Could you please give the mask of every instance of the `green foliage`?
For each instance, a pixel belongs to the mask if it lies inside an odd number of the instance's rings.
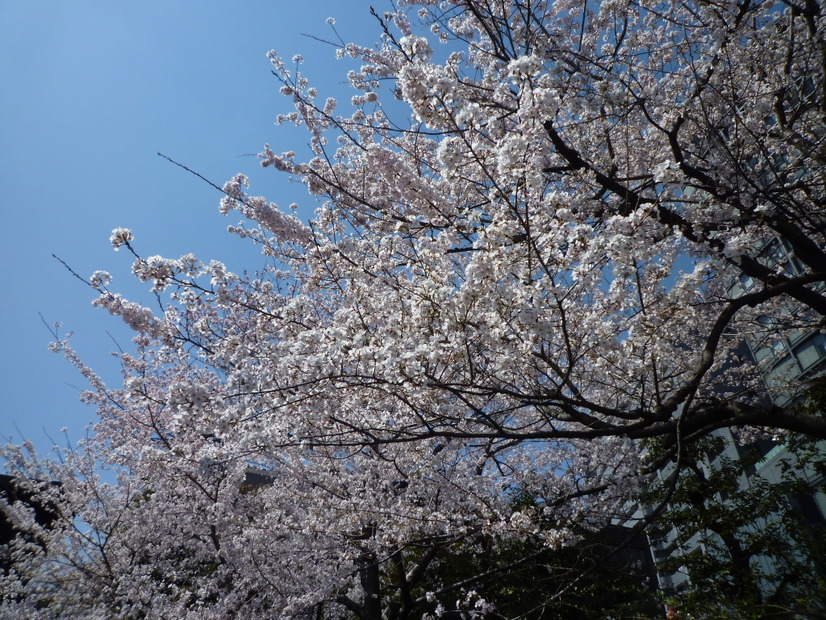
[[[628,529],[618,527],[584,535],[576,545],[559,549],[549,549],[539,541],[502,541],[483,536],[456,544],[445,553],[433,568],[428,582],[422,586],[421,593],[440,590],[448,584],[468,582],[452,599],[463,599],[461,592],[475,591],[477,598],[483,599],[494,608],[485,615],[489,619],[508,618],[547,620],[578,618],[586,620],[623,619],[638,619],[660,617],[662,607],[657,602],[647,548],[638,547],[645,542],[640,539],[631,550],[615,553],[616,548],[628,535]],[[424,613],[434,614],[436,606],[424,603],[410,617],[420,617]],[[444,609],[442,618],[451,619],[465,617],[458,609]]]
[[[767,454],[756,449],[741,450],[739,458],[723,457],[721,440],[709,439],[692,447],[685,456],[679,477],[673,490],[664,484],[647,499],[653,506],[668,497],[667,507],[650,532],[652,538],[667,541],[669,554],[657,564],[664,574],[682,573],[688,577],[685,588],[669,597],[669,602],[677,610],[694,618],[779,618],[818,617],[826,612],[819,601],[826,601],[826,541],[823,522],[807,521],[800,502],[812,502],[811,495],[824,489],[823,477],[815,472],[823,466],[823,444],[794,439]],[[765,467],[776,468],[771,480],[759,472]]]

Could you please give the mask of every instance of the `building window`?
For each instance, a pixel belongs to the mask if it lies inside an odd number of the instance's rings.
[[[825,358],[826,358],[826,336],[822,333],[818,332],[795,349],[794,354],[798,359],[800,365],[803,370],[807,370]]]

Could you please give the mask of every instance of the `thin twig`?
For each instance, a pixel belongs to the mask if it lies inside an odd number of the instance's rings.
[[[220,192],[232,198],[238,198],[231,195],[228,192],[199,173],[186,166],[157,151],[157,155],[199,178]]]
[[[88,286],[97,290],[97,287],[93,286],[90,282],[81,276],[63,260],[55,254],[52,254],[52,257],[62,264],[70,273],[72,275]]]

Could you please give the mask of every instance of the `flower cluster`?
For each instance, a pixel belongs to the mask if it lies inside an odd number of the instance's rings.
[[[110,242],[115,250],[119,250],[122,246],[130,244],[128,243],[134,239],[131,229],[123,228],[117,228],[112,231],[110,238]]]

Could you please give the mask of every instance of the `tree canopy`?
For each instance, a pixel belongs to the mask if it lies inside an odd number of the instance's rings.
[[[104,385],[61,338],[55,345],[90,379],[86,398],[101,418],[80,450],[55,463],[8,446],[14,473],[31,481],[60,480],[61,486],[42,489],[64,514],[3,579],[26,617],[249,617],[353,614],[365,619],[413,609],[414,587],[442,549],[473,534],[564,546],[624,515],[655,473],[717,428],[740,427],[826,439],[826,421],[821,412],[778,407],[770,400],[758,366],[744,362],[741,340],[823,328],[826,309],[824,174],[826,23],[818,1],[667,2],[646,1],[433,0],[409,3],[376,17],[378,45],[341,44],[339,53],[361,61],[347,76],[354,97],[337,103],[301,73],[300,58],[289,64],[272,51],[273,74],[293,108],[278,119],[307,128],[312,156],[264,148],[261,163],[302,181],[319,206],[310,222],[250,191],[242,174],[225,183],[220,209],[247,219],[230,230],[259,244],[268,261],[255,275],[233,275],[219,261],[141,255],[129,229],[113,230],[112,245],[134,255],[133,271],[159,298],[157,309],[129,301],[116,292],[106,271],[89,277],[99,305],[135,329],[134,350],[122,353],[123,386]],[[394,595],[381,594],[381,575],[395,569],[401,582]],[[464,600],[480,615],[488,609],[467,584]],[[250,467],[267,474],[266,485],[247,485]],[[771,390],[794,391],[796,377],[781,378]],[[526,491],[535,500],[528,506],[512,500]],[[640,449],[644,441],[657,441],[656,453]]]

